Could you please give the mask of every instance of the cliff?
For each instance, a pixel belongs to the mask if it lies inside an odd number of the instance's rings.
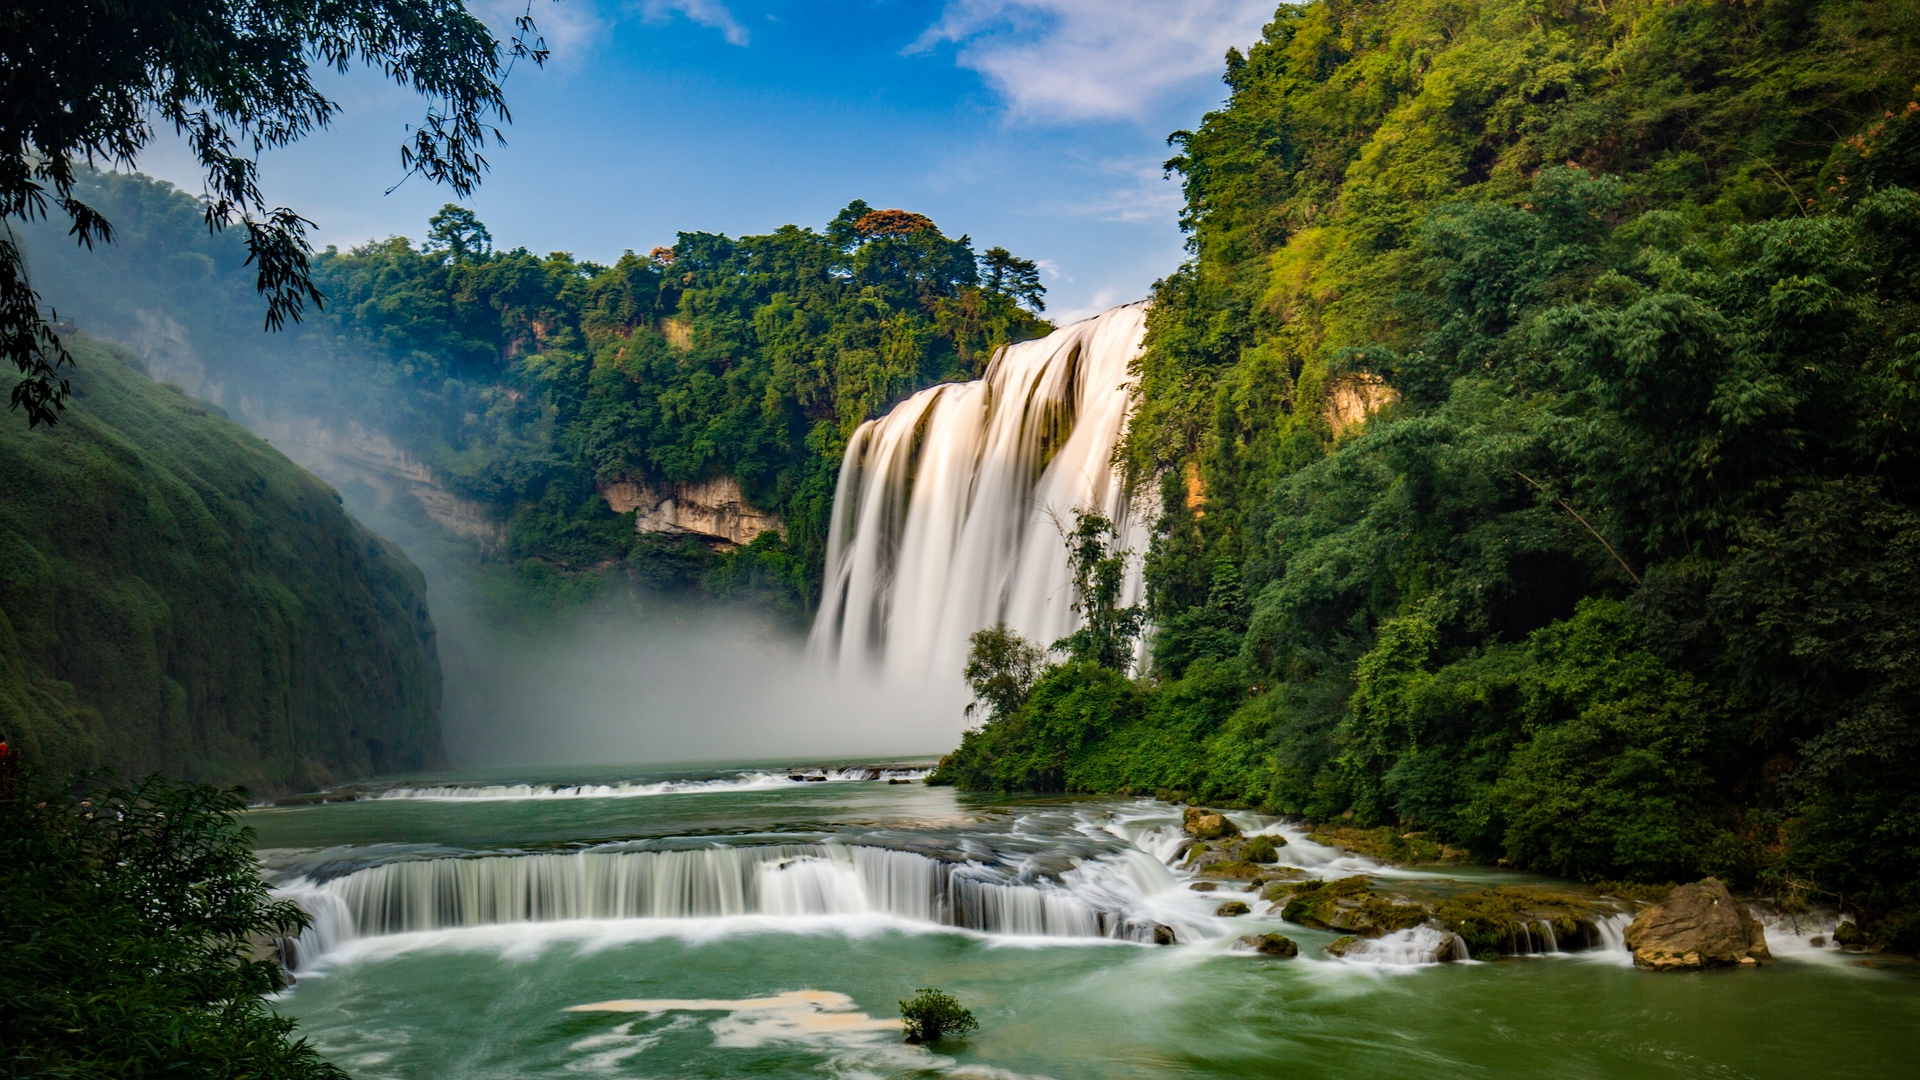
[[[74,398],[57,428],[29,430],[18,415],[0,416],[0,735],[49,768],[108,765],[130,775],[154,771],[270,791],[440,764],[444,758],[438,723],[440,676],[422,576],[399,550],[350,519],[334,491],[247,431],[176,389],[151,382],[128,352],[82,339],[74,344]]]

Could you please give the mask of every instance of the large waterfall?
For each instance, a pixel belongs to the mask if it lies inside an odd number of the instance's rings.
[[[1145,302],[1120,307],[1001,351],[979,381],[930,387],[855,431],[842,464],[831,523],[823,599],[812,632],[811,649],[842,669],[910,680],[959,672],[972,631],[1002,622],[1044,646],[1076,629],[1063,535],[1077,510],[1096,510],[1118,524],[1122,544],[1133,552],[1123,602],[1135,603],[1143,591],[1139,561],[1148,540],[1144,515],[1132,511],[1111,461],[1132,404],[1134,380],[1128,369],[1145,336]]]

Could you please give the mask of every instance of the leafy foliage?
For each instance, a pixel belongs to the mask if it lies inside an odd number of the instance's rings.
[[[936,1043],[947,1037],[963,1037],[978,1029],[978,1023],[971,1011],[961,1006],[957,999],[935,988],[920,988],[913,998],[899,1002],[908,1043]]]
[[[316,68],[346,72],[356,61],[429,99],[427,115],[400,151],[403,169],[468,195],[488,168],[483,152],[508,115],[500,84],[516,58],[543,64],[548,54],[529,13],[515,20],[517,33],[504,47],[462,0],[271,0],[264,2],[157,0],[127,5],[95,0],[37,1],[10,7],[0,42],[0,66],[7,88],[0,109],[0,219],[40,220],[54,203],[70,224],[69,235],[88,248],[114,239],[109,218],[74,193],[77,163],[132,166],[153,138],[156,117],[186,141],[205,173],[206,200],[199,209],[207,230],[242,229],[258,292],[267,299],[266,326],[274,330],[324,299],[312,280],[305,219],[287,207],[269,208],[257,180],[257,157],[327,127],[340,108],[312,82]],[[55,422],[69,388],[55,370],[71,358],[44,318],[12,231],[0,243],[0,351],[21,370],[10,398],[33,425]]]
[[[304,928],[308,917],[295,904],[272,900],[250,847],[251,831],[241,823],[245,793],[152,778],[129,788],[89,780],[68,791],[38,790],[31,776],[0,798],[0,950],[0,1039],[9,1075],[84,1078],[208,1075],[327,1080],[346,1076],[293,1035],[295,1022],[271,1012],[262,997],[284,986],[278,965],[255,957],[251,943]]]

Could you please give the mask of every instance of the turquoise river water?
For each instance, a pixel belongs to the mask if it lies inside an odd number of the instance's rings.
[[[1434,930],[1407,931],[1338,960],[1321,952],[1334,935],[1286,924],[1252,895],[1250,916],[1215,916],[1225,892],[1198,893],[1178,864],[1178,808],[1144,799],[987,799],[895,780],[917,775],[899,764],[866,770],[770,771],[753,767],[437,777],[351,791],[351,800],[256,807],[250,815],[269,877],[316,916],[314,929],[284,947],[299,981],[276,1003],[326,1055],[357,1078],[662,1077],[1764,1077],[1920,1077],[1920,966],[1894,957],[1859,957],[1810,944],[1832,921],[1768,922],[1773,967],[1662,976],[1635,970],[1618,938],[1626,913],[1606,923],[1597,949],[1566,952],[1542,938],[1535,956],[1439,964]],[[1319,877],[1367,874],[1402,891],[1430,894],[1542,879],[1478,869],[1398,870],[1311,843],[1286,822],[1236,813],[1240,826],[1286,839],[1281,861]],[[947,989],[976,1013],[979,1032],[931,1051],[901,1042],[897,1003],[922,985]],[[1270,960],[1234,947],[1240,934],[1279,929],[1302,945],[1298,960]]]

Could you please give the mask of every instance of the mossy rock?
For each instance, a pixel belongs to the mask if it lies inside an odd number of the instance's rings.
[[[1858,948],[1865,947],[1868,943],[1868,939],[1857,923],[1850,921],[1839,922],[1832,935],[1832,939],[1836,945],[1845,948]]]
[[[1251,910],[1247,903],[1237,900],[1231,900],[1220,904],[1215,910],[1214,915],[1224,917],[1240,916],[1249,914]]]
[[[1278,850],[1272,838],[1264,834],[1248,838],[1240,853],[1242,858],[1249,862],[1265,864],[1275,863],[1278,859]],[[1280,844],[1285,845],[1283,839]]]
[[[1237,837],[1240,833],[1239,828],[1222,813],[1198,807],[1188,807],[1183,814],[1183,827],[1187,834],[1204,841]]]
[[[1445,928],[1461,936],[1476,957],[1490,950],[1503,954],[1513,954],[1544,951],[1545,928],[1551,927],[1554,942],[1561,947],[1591,948],[1599,942],[1597,923],[1600,913],[1599,905],[1581,897],[1524,887],[1497,887],[1447,898],[1435,907],[1434,915]]]
[[[1281,959],[1290,959],[1298,956],[1299,949],[1296,943],[1283,935],[1276,933],[1267,933],[1256,935],[1246,935],[1239,938],[1236,944],[1263,956]]]
[[[1354,852],[1382,862],[1401,864],[1454,864],[1468,861],[1471,853],[1433,841],[1421,832],[1401,833],[1386,826],[1370,829],[1337,825],[1315,826],[1309,837],[1314,842]]]
[[[1212,892],[1218,889],[1218,884],[1211,881],[1200,881],[1190,884],[1189,888],[1194,891],[1201,892]]]
[[[1429,910],[1423,905],[1411,902],[1396,902],[1372,893],[1367,878],[1356,876],[1328,882],[1303,883],[1295,888],[1283,907],[1282,917],[1290,922],[1309,927],[1347,931],[1360,936],[1375,937],[1422,924],[1429,918]]]
[[[1325,946],[1324,951],[1327,956],[1337,958],[1344,957],[1360,944],[1360,939],[1353,935],[1347,935],[1336,939]]]

